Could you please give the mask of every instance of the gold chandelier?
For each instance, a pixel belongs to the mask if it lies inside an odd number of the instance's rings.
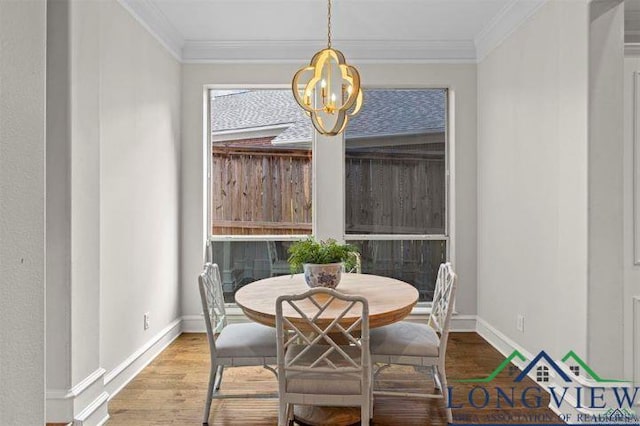
[[[319,133],[330,136],[337,135],[344,131],[350,117],[355,115],[360,111],[363,100],[363,95],[360,85],[360,77],[356,68],[347,64],[344,55],[340,51],[332,49],[331,36],[331,0],[328,0],[328,17],[327,48],[316,53],[311,60],[310,65],[299,69],[295,74],[292,81],[292,90],[296,101],[311,118],[312,124]]]

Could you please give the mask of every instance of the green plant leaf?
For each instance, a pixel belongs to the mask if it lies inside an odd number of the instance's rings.
[[[353,253],[358,253],[358,249],[354,246],[349,244],[340,244],[336,241],[332,239],[324,241],[318,241],[311,236],[303,240],[298,241],[292,244],[288,250],[289,256],[288,260],[292,273],[297,273],[302,271],[302,267],[304,263],[319,264],[323,264],[344,262],[347,270],[352,269],[355,265],[357,260]]]

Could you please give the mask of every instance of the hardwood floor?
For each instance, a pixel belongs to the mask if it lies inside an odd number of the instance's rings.
[[[205,334],[183,334],[146,368],[109,403],[110,418],[108,426],[159,425],[201,425],[209,368],[209,356]],[[523,407],[520,395],[525,388],[537,385],[529,379],[514,384],[514,371],[507,368],[492,382],[486,385],[492,399],[487,408],[477,409],[470,406],[467,392],[479,384],[457,383],[453,380],[488,376],[505,358],[475,333],[451,333],[446,367],[450,384],[453,388],[454,404],[464,404],[463,408],[453,409],[454,423],[563,423],[548,407],[548,395],[541,390],[542,401],[540,408],[530,409]],[[376,397],[373,424],[379,426],[447,425],[442,400],[418,400],[399,397]],[[228,399],[213,401],[209,425],[239,425],[272,426],[277,424],[277,399]],[[273,374],[263,368],[246,367],[226,369],[221,391],[225,393],[244,392],[277,392],[277,383]],[[415,372],[410,368],[392,367],[381,374],[377,384],[378,388],[411,389],[434,387],[431,380],[417,381]],[[515,388],[515,407],[496,409],[494,387]],[[483,393],[477,392],[475,400],[477,405],[482,405]],[[535,395],[531,392],[526,401],[533,404]]]

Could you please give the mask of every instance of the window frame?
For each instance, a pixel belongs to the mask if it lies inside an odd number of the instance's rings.
[[[346,147],[345,132],[332,138],[340,137],[341,149],[341,185],[340,187],[342,204],[339,209],[341,213],[341,220],[333,222],[339,225],[333,229],[318,229],[316,200],[318,191],[317,172],[315,165],[317,144],[327,137],[313,130],[311,147],[313,167],[312,172],[312,196],[313,204],[311,236],[335,235],[343,242],[358,240],[382,240],[386,241],[403,240],[445,241],[446,245],[445,257],[448,262],[455,262],[455,201],[455,178],[455,91],[450,85],[424,85],[380,84],[363,86],[364,91],[379,89],[416,90],[439,89],[446,91],[445,98],[445,234],[347,234],[345,209],[346,201],[346,182],[345,163]],[[212,197],[211,118],[210,90],[291,90],[290,84],[204,84],[203,90],[203,225],[206,232],[203,241],[212,242],[294,241],[307,237],[309,234],[269,235],[212,235],[211,201]],[[412,311],[423,313],[425,308],[431,308],[431,302],[418,302]],[[232,308],[238,306],[234,303],[225,304]]]
[[[454,243],[453,234],[454,213],[452,200],[454,191],[453,158],[454,149],[453,128],[453,99],[454,93],[451,87],[446,85],[425,86],[407,85],[368,85],[363,87],[365,99],[367,90],[385,89],[390,90],[423,90],[434,89],[445,90],[445,191],[445,221],[444,234],[346,234],[346,215],[343,213],[343,240],[347,242],[352,241],[398,241],[402,240],[427,241],[445,241],[446,245],[445,259],[453,263],[453,248]],[[428,308],[432,307],[432,302],[418,302],[414,311],[418,308]],[[342,134],[343,152],[343,163],[346,157],[346,131]],[[344,206],[346,206],[346,174],[343,178],[343,188]]]
[[[204,162],[203,170],[205,169],[203,194],[205,202],[204,205],[204,215],[206,235],[206,240],[210,242],[221,242],[264,241],[270,240],[279,241],[294,241],[308,236],[308,234],[296,234],[280,235],[276,234],[252,235],[213,235],[211,231],[213,225],[211,216],[212,184],[212,169],[211,150],[212,146],[211,133],[211,114],[210,91],[213,90],[291,90],[290,85],[278,84],[208,84],[203,86],[203,106]],[[312,175],[312,194],[315,190],[315,171]],[[315,235],[315,220],[312,219],[312,230],[310,235]],[[314,145],[312,142],[312,158],[313,156]],[[312,218],[315,216],[312,211]]]

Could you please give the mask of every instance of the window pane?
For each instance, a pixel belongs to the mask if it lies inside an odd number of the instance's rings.
[[[311,188],[312,174],[311,131],[309,120],[294,101],[291,90],[210,90],[212,164],[211,168],[211,231],[213,235],[251,235],[307,234],[311,232],[312,197]]]
[[[217,241],[212,243],[212,260],[219,265],[225,299],[227,303],[235,302],[234,295],[237,290],[248,283],[271,276],[286,275],[290,274],[287,251],[292,241]]]
[[[360,249],[362,261],[362,273],[385,276],[398,279],[414,285],[419,290],[419,301],[432,301],[439,264],[446,261],[446,241],[422,240],[362,240],[358,241],[348,241]]]
[[[446,218],[446,89],[407,90],[387,89],[365,90],[365,101],[362,111],[350,121],[346,134],[346,234],[445,234]]]

